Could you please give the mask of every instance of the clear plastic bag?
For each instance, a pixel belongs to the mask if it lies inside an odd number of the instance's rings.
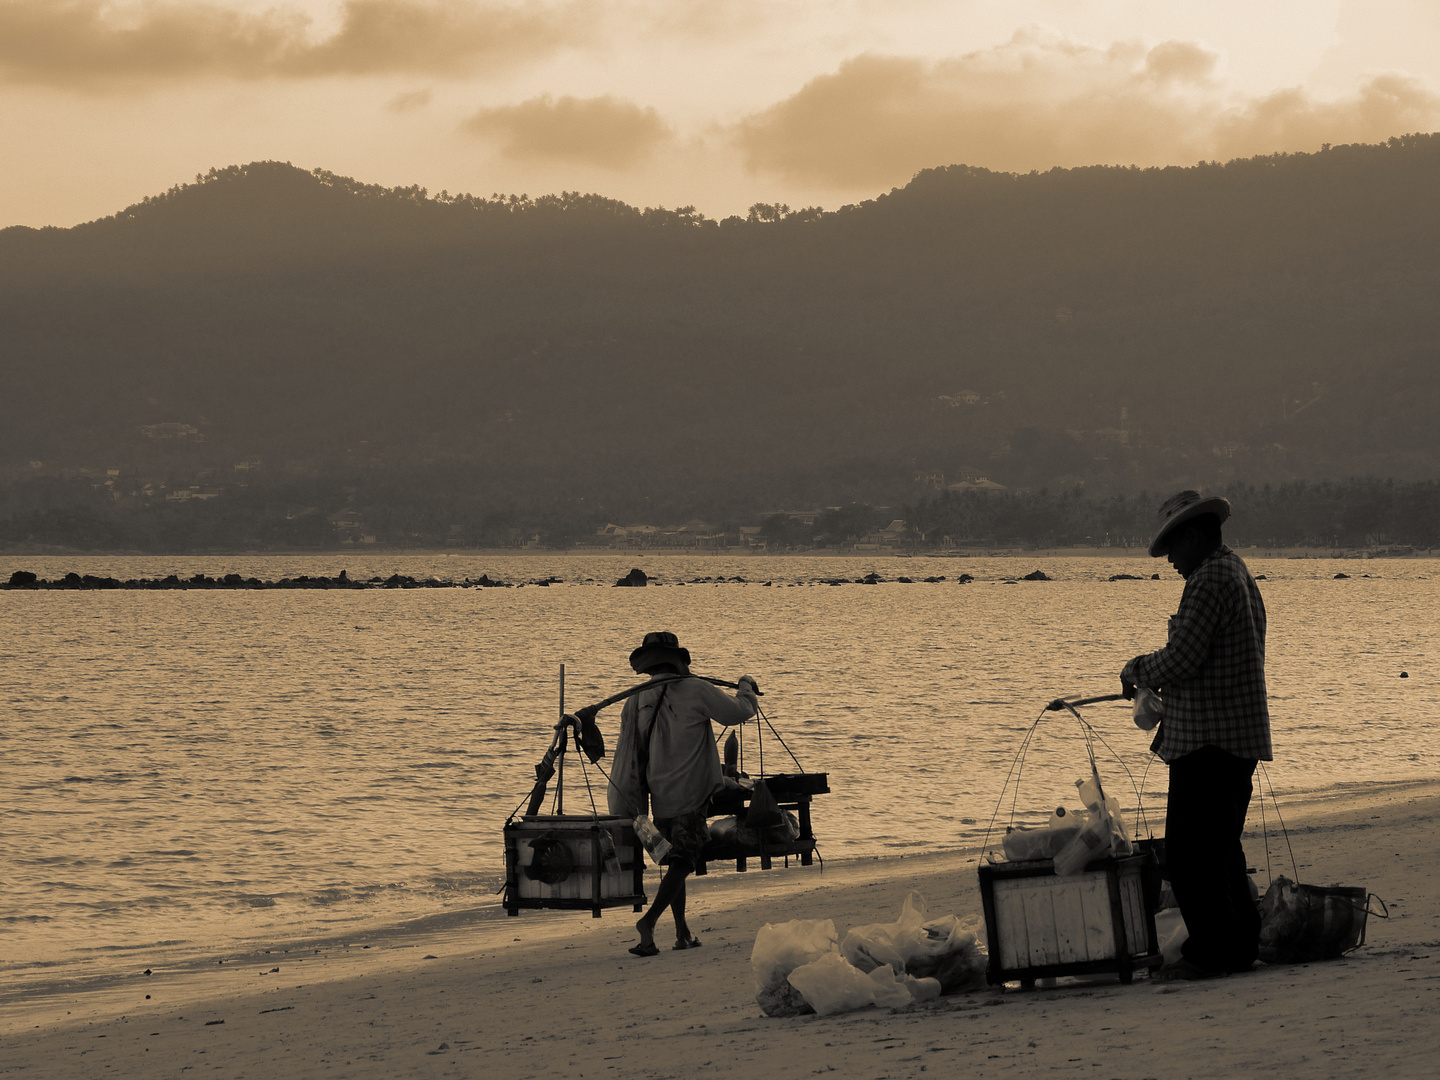
[[[789,981],[803,996],[816,1013],[823,1016],[862,1008],[875,1002],[877,983],[837,952],[829,952],[812,962],[799,967],[790,972]]]
[[[1091,860],[1101,858],[1111,852],[1111,837],[1103,819],[1087,812],[1084,816],[1085,823],[1078,834],[1054,856],[1054,871],[1056,875],[1067,876],[1080,873]]]
[[[872,985],[872,1001],[879,1008],[903,1008],[917,999],[908,983],[916,981],[895,972],[888,966],[881,965],[869,973],[868,977]]]
[[[922,982],[937,981],[941,992],[947,994],[986,986],[987,954],[978,941],[979,918],[974,916],[964,921],[954,914],[924,924],[925,938],[919,951],[906,961],[906,973]]]
[[[1132,710],[1132,719],[1136,726],[1142,730],[1149,731],[1157,727],[1163,717],[1163,701],[1158,693],[1147,687],[1137,687]]]
[[[793,1015],[808,1011],[810,1007],[786,979],[794,969],[812,962],[837,949],[837,933],[833,920],[795,920],[778,924],[765,924],[758,933],[752,952],[751,963],[756,989],[756,999],[765,1013],[770,1016]]]
[[[945,994],[985,986],[986,954],[978,939],[979,918],[975,917],[965,920],[953,914],[926,921],[927,904],[920,892],[912,891],[906,898],[897,922],[856,927],[845,935],[840,948],[846,959],[863,971],[874,971],[884,967],[922,982],[937,980]]]
[[[1012,861],[1028,861],[1052,858],[1079,834],[1080,828],[1073,823],[1061,827],[1017,828],[1008,829],[1002,838],[1002,846],[1006,859]],[[1064,818],[1068,822],[1077,822],[1081,819],[1077,814]]]
[[[841,951],[846,960],[864,972],[869,972],[882,965],[887,965],[897,972],[903,971],[907,959],[921,951],[927,907],[926,902],[921,894],[912,889],[904,902],[899,919],[892,923],[877,923],[852,928],[845,936],[841,944]]]
[[[1124,823],[1120,805],[1116,799],[1104,795],[1097,773],[1092,770],[1091,779],[1077,780],[1076,785],[1086,809],[1080,833],[1054,855],[1054,870],[1057,875],[1065,876],[1081,872],[1089,861],[1109,855],[1126,856],[1134,851]]]

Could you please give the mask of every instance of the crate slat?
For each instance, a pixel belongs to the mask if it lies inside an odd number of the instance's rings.
[[[601,908],[630,905],[638,911],[645,901],[643,889],[643,850],[628,818],[569,815],[542,815],[513,821],[504,828],[507,875],[504,903],[508,914],[516,915],[521,907],[538,908],[589,909],[598,917]],[[547,883],[530,879],[523,871],[534,862],[533,841],[547,836],[566,847],[574,867],[560,882]],[[597,844],[597,828],[609,833],[615,844],[621,867],[619,871],[607,870]]]
[[[1097,860],[1076,876],[1057,877],[1049,860],[981,865],[979,875],[990,950],[989,982],[1001,983],[1018,979],[1025,986],[1039,977],[1112,971],[1128,982],[1134,968],[1159,962],[1155,946],[1154,912],[1148,905],[1143,875],[1154,870],[1153,858],[1149,854]]]

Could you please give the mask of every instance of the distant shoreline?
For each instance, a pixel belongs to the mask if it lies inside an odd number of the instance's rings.
[[[83,550],[44,547],[0,549],[0,559],[49,558],[210,558],[308,557],[338,559],[361,556],[413,557],[534,558],[580,557],[746,559],[758,558],[887,559],[1102,558],[1150,560],[1146,549],[1139,547],[1081,547],[1039,548],[1006,547],[908,552],[892,550],[846,550],[831,548],[790,551],[654,547],[630,549],[599,547],[552,548],[413,548],[372,546],[325,549],[221,549],[198,551]],[[1430,548],[1399,552],[1386,549],[1273,548],[1257,546],[1234,546],[1234,550],[1244,558],[1324,560],[1421,559],[1440,557],[1440,549]]]

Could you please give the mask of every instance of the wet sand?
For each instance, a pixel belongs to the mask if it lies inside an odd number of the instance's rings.
[[[127,977],[106,985],[35,992],[0,1009],[0,1075],[46,1077],[215,1075],[283,1080],[305,1077],[733,1077],[739,1080],[820,1075],[867,1077],[1072,1075],[1104,1078],[1429,1076],[1440,1052],[1440,782],[1344,790],[1326,798],[1282,804],[1302,881],[1365,886],[1390,903],[1391,920],[1370,919],[1368,944],[1345,959],[1305,965],[1261,967],[1248,974],[1197,983],[1105,980],[1033,991],[984,989],[893,1012],[871,1009],[833,1017],[765,1018],[754,1003],[748,957],[759,926],[792,918],[835,918],[838,928],[894,918],[909,888],[921,890],[933,915],[979,913],[974,859],[947,855],[751,873],[714,872],[691,889],[691,920],[703,947],[639,960],[624,951],[635,940],[629,908],[607,910],[603,918],[547,912],[318,950],[238,956],[213,966]],[[1290,872],[1283,842],[1270,847],[1274,872]],[[1265,880],[1264,850],[1257,837],[1246,848]],[[656,938],[668,946],[668,916]]]

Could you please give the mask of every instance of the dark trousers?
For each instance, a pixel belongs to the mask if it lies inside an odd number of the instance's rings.
[[[1241,838],[1253,789],[1252,778],[1257,761],[1237,757],[1214,746],[1205,746],[1171,763],[1165,841],[1168,877],[1190,936],[1181,950],[1186,960],[1210,972],[1247,970],[1257,958],[1260,917],[1252,897]]]

